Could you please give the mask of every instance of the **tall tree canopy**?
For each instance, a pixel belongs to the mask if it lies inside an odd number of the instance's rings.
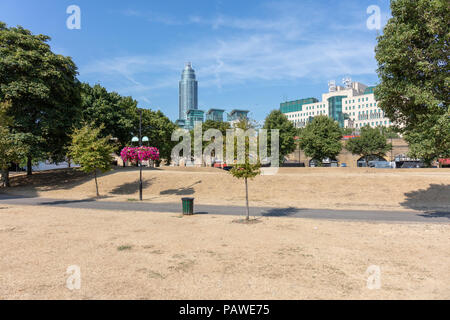
[[[383,35],[379,36],[376,51],[376,58],[378,62],[378,74],[381,81],[375,92],[380,107],[386,114],[403,131],[405,139],[410,143],[413,156],[424,158],[428,162],[438,157],[450,157],[450,124],[449,120],[450,112],[449,106],[450,94],[449,50],[450,32],[448,24],[450,20],[450,8],[448,0],[391,0],[391,7],[392,17],[384,28]]]
[[[31,174],[31,166],[33,157],[43,152],[55,161],[61,160],[64,156],[73,124],[79,120],[80,114],[79,110],[80,102],[79,83],[76,77],[77,69],[71,58],[60,55],[54,54],[47,42],[51,39],[44,35],[34,35],[29,31],[19,26],[8,28],[5,23],[0,22],[0,101],[7,101],[11,103],[10,114],[14,120],[10,128],[18,133],[24,133],[33,135],[32,139],[27,140],[29,144],[28,163],[28,173]]]
[[[300,148],[304,151],[307,156],[318,161],[319,167],[322,163],[322,160],[326,158],[335,159],[342,149],[342,145],[340,141],[342,137],[342,131],[337,122],[326,116],[315,116],[312,122],[308,123],[301,133],[299,144]]]
[[[288,119],[281,111],[277,110],[273,110],[266,118],[263,128],[268,130],[268,138],[271,142],[271,129],[279,129],[279,147],[280,163],[283,163],[284,157],[294,151],[296,147],[295,141],[295,137],[298,131]],[[266,145],[269,152],[270,152],[271,145],[270,142]]]
[[[81,92],[82,102],[82,115],[84,122],[93,124],[96,127],[102,127],[100,135],[104,137],[110,135],[118,140],[119,147],[122,148],[130,142],[132,137],[132,133],[136,128],[136,124],[138,120],[138,115],[137,102],[130,97],[123,97],[115,92],[108,92],[105,88],[98,84],[91,87],[88,83],[83,83]]]

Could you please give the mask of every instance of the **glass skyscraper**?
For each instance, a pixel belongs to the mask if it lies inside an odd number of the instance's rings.
[[[179,120],[187,120],[187,116],[188,110],[198,110],[198,82],[196,81],[195,72],[192,68],[191,63],[187,62],[185,67],[182,73],[181,81],[179,83]]]

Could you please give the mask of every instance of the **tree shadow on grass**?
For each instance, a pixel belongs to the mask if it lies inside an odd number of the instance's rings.
[[[450,212],[431,211],[430,211],[418,215],[427,218],[446,218],[450,219]]]
[[[25,191],[28,196],[33,197],[38,196],[38,192],[44,191],[63,190],[69,190],[83,184],[94,180],[94,174],[88,174],[74,168],[67,168],[65,169],[58,169],[45,171],[35,172],[30,176],[24,174],[11,177],[11,187],[7,188],[1,188],[1,192],[6,193],[13,193]],[[121,168],[114,168],[113,170],[103,173],[98,173],[98,177],[101,177],[116,173],[124,170]]]
[[[289,207],[287,208],[275,208],[262,212],[261,215],[265,217],[282,217],[291,216],[299,212],[299,208]]]
[[[41,202],[40,205],[46,206],[51,205],[61,205],[75,203],[93,202],[97,200],[96,198],[87,198],[89,199],[75,200],[61,200],[45,202]]]
[[[200,180],[187,187],[184,187],[175,189],[171,189],[165,190],[160,192],[160,195],[191,195],[195,193],[195,191],[193,187],[194,186],[201,183],[202,181]]]
[[[423,217],[432,218],[439,218],[446,217],[450,219],[450,185],[440,184],[432,184],[426,189],[422,189],[406,193],[405,192],[406,200],[400,204],[407,208],[415,210],[421,210],[426,212],[418,215]]]
[[[125,183],[113,189],[110,193],[116,195],[129,195],[137,193],[139,190],[139,180],[136,180],[136,181]],[[152,181],[155,179],[153,178],[149,179],[144,179],[142,184],[144,189],[150,186]]]

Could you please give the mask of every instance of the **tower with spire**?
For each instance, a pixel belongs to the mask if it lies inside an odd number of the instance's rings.
[[[198,83],[196,79],[195,72],[190,62],[187,62],[184,69],[182,73],[181,79],[179,83],[179,120],[187,121],[187,115],[189,110],[198,110]]]

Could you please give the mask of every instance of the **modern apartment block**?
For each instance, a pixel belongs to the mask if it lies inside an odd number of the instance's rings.
[[[227,121],[232,125],[238,122],[242,119],[247,119],[249,111],[248,110],[234,109],[228,114],[227,115]]]
[[[388,127],[392,125],[391,121],[387,118],[382,110],[378,107],[378,103],[374,96],[374,87],[370,87],[358,82],[352,82],[350,78],[345,78],[343,81],[344,86],[336,85],[335,81],[330,81],[328,84],[329,89],[327,93],[323,93],[321,101],[315,98],[309,98],[284,102],[280,104],[280,111],[286,115],[290,121],[292,121],[296,127],[304,127],[308,123],[316,116],[321,115],[325,115],[332,118],[338,122],[341,127],[352,128],[360,128],[366,125],[373,127],[382,126]]]
[[[211,109],[206,112],[206,120],[209,120],[223,122],[223,115],[225,111],[226,110],[220,109]]]
[[[221,109],[209,109],[206,113],[206,119],[205,118],[205,113],[203,110],[195,109],[191,109],[187,111],[186,120],[180,119],[175,122],[180,127],[188,130],[192,130],[196,123],[203,123],[204,120],[210,120],[222,122],[224,121],[224,116],[225,110]],[[248,118],[249,110],[233,109],[230,113],[226,113],[226,121],[230,123],[232,126],[243,118]]]
[[[204,112],[203,110],[191,109],[187,111],[187,120],[184,127],[189,130],[193,129],[196,123],[203,123],[204,119]]]

